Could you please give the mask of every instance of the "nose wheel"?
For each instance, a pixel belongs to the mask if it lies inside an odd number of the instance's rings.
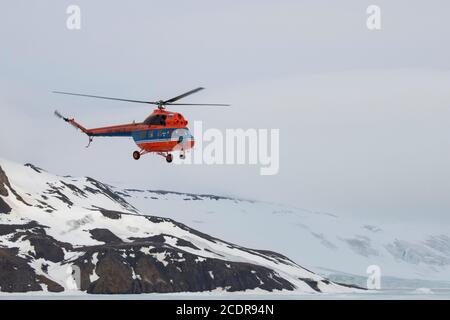
[[[140,152],[138,151],[134,151],[133,153],[133,157],[135,160],[139,160],[141,156]]]

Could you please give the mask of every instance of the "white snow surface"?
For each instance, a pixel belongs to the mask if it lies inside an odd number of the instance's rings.
[[[198,262],[205,258],[212,258],[237,262],[244,262],[267,267],[294,285],[296,294],[317,293],[300,278],[317,280],[320,290],[325,293],[347,293],[359,291],[332,283],[320,282],[324,277],[313,273],[286,259],[282,262],[269,255],[263,255],[220,240],[211,241],[178,226],[170,221],[152,222],[145,216],[140,214],[139,207],[147,214],[167,217],[180,220],[188,225],[194,224],[197,229],[214,236],[225,235],[230,242],[237,243],[241,240],[253,247],[265,249],[281,248],[284,240],[284,247],[290,246],[302,251],[304,246],[299,245],[299,235],[303,229],[286,229],[286,233],[295,230],[298,232],[290,234],[291,239],[279,238],[273,231],[277,224],[272,224],[277,219],[267,219],[272,215],[289,215],[289,213],[273,213],[273,207],[265,204],[231,200],[193,201],[185,201],[181,196],[164,196],[156,195],[157,199],[145,199],[145,193],[129,192],[132,196],[124,198],[139,208],[138,210],[127,204],[122,204],[102,193],[83,195],[66,186],[70,184],[82,190],[86,187],[97,189],[96,185],[89,179],[57,176],[44,171],[38,172],[33,168],[0,159],[0,166],[5,172],[12,187],[29,205],[17,200],[10,189],[8,197],[3,198],[12,209],[11,214],[0,214],[0,224],[23,224],[33,220],[46,227],[46,233],[59,241],[71,243],[74,247],[104,244],[92,238],[89,231],[96,228],[107,229],[127,243],[133,237],[146,237],[163,234],[167,245],[178,247],[174,239],[180,238],[193,244],[197,249],[184,246],[178,249],[198,256]],[[33,261],[32,267],[39,273],[43,272],[41,267],[43,263],[48,265],[47,277],[61,285],[66,289],[70,289],[65,282],[67,278],[67,265],[38,259]],[[11,242],[7,236],[0,236],[0,247],[19,247],[19,255],[26,256],[33,248],[28,241]],[[94,206],[123,213],[120,219],[111,219],[94,209]],[[48,193],[50,189],[60,191],[74,204],[70,205]],[[311,252],[304,250],[302,254],[293,256],[299,262],[305,262],[312,257]],[[266,208],[260,221],[250,222],[246,215],[256,218],[254,214],[262,208]],[[83,253],[66,253],[65,261],[69,264]],[[164,254],[159,254],[155,257],[163,263],[167,263]],[[260,240],[261,236],[267,239],[272,239],[272,245]],[[200,219],[206,222],[203,226],[191,220]],[[90,277],[93,282],[98,277],[94,270]],[[329,259],[327,266],[331,267],[335,264]],[[234,226],[235,232],[225,232]],[[140,250],[147,254],[152,254],[144,249]],[[258,233],[262,229],[267,232],[263,234]],[[51,206],[52,212],[45,211]],[[242,234],[245,227],[247,235]],[[223,228],[217,228],[223,222]],[[37,208],[38,204],[45,208]],[[271,213],[268,217],[267,210]]]
[[[186,224],[200,231],[213,234],[221,239],[232,241],[251,248],[262,248],[278,252],[287,256],[299,264],[313,271],[325,274],[349,274],[367,277],[366,270],[372,264],[380,267],[381,275],[406,279],[416,279],[438,281],[450,281],[450,226],[436,223],[425,224],[412,221],[404,221],[400,223],[353,220],[340,217],[330,213],[313,211],[281,204],[230,198],[222,198],[161,191],[124,189],[120,191],[128,195],[125,199],[145,214],[168,217]]]

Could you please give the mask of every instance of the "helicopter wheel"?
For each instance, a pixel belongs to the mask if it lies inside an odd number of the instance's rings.
[[[167,162],[170,163],[172,162],[173,158],[172,154],[167,154],[166,159]]]
[[[133,157],[135,160],[139,160],[141,155],[139,151],[134,151],[133,153]]]

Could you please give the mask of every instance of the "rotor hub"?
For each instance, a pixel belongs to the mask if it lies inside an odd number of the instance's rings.
[[[157,103],[157,105],[158,109],[162,110],[165,109],[165,101],[161,100],[160,99]]]

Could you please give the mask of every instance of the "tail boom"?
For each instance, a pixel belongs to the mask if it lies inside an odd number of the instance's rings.
[[[107,137],[125,137],[132,136],[132,132],[138,130],[147,129],[149,126],[141,123],[134,123],[104,127],[87,129],[73,118],[68,118],[63,116],[57,111],[55,111],[55,115],[71,125],[77,129],[81,130],[84,133],[90,137],[98,137],[102,136]]]

